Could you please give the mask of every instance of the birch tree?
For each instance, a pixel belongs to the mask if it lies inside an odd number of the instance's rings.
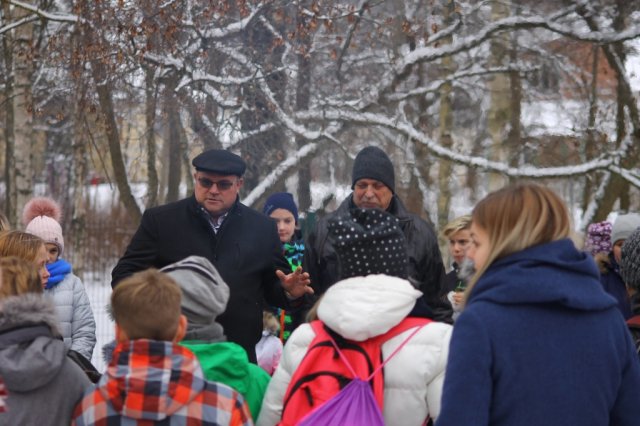
[[[31,195],[33,186],[33,157],[35,150],[35,136],[33,130],[33,116],[34,104],[32,94],[32,82],[34,70],[34,51],[33,47],[34,31],[33,19],[29,19],[29,12],[21,8],[14,7],[10,2],[2,0],[2,11],[3,23],[22,22],[22,24],[15,26],[4,33],[3,41],[4,59],[6,76],[5,81],[5,160],[6,212],[12,226],[17,226],[22,207]]]

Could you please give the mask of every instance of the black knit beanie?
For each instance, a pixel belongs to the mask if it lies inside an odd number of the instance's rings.
[[[273,194],[267,199],[263,208],[263,213],[268,216],[276,209],[282,209],[287,210],[292,213],[292,214],[297,225],[298,221],[298,210],[293,197],[292,193],[283,192],[279,192]]]
[[[395,177],[393,164],[385,152],[379,148],[374,146],[370,146],[361,150],[357,155],[353,164],[352,179],[352,190],[357,181],[364,178],[377,180],[383,183],[395,194]]]
[[[407,243],[397,218],[387,212],[377,209],[364,209],[357,208],[350,209],[348,213],[329,219],[328,224],[328,236],[337,254],[340,271],[340,279],[358,276],[366,276],[372,274],[384,274],[404,278],[408,277],[408,266]]]
[[[627,286],[640,292],[640,228],[638,228],[626,238],[621,250],[620,274],[624,282]]]

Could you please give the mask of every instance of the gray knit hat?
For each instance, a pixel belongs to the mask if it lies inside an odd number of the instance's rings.
[[[366,178],[376,180],[385,184],[391,191],[395,193],[395,177],[393,164],[385,152],[379,148],[374,146],[370,146],[361,150],[357,155],[353,164],[352,177],[352,190],[358,180]]]
[[[198,256],[191,256],[165,267],[160,270],[172,277],[178,284],[182,291],[182,300],[181,304],[182,312],[188,319],[188,330],[194,327],[207,326],[215,322],[215,318],[225,311],[229,297],[229,288],[215,268],[208,259]]]
[[[623,214],[618,216],[614,222],[611,234],[611,241],[614,245],[618,240],[624,240],[630,236],[640,225],[640,214],[636,213],[629,213],[627,214]]]
[[[620,266],[620,273],[625,284],[630,287],[640,291],[640,229],[636,229],[632,234],[627,237],[622,247]]]

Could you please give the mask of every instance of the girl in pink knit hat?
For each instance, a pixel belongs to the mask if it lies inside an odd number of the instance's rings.
[[[37,197],[30,200],[25,206],[23,212],[23,222],[26,226],[25,231],[39,237],[44,240],[48,255],[47,269],[51,275],[45,287],[45,293],[51,297],[55,305],[60,324],[60,328],[66,347],[77,352],[90,361],[96,341],[94,316],[83,284],[79,277],[73,274],[71,265],[61,257],[64,251],[64,240],[60,224],[61,210],[59,205],[52,199],[45,197]]]

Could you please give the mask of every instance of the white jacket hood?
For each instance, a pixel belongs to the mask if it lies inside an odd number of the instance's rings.
[[[324,322],[327,326],[345,338],[356,341],[363,341],[372,337],[385,333],[408,315],[414,307],[416,300],[423,295],[407,280],[380,274],[345,279],[331,286],[319,302],[318,311],[318,318]]]

